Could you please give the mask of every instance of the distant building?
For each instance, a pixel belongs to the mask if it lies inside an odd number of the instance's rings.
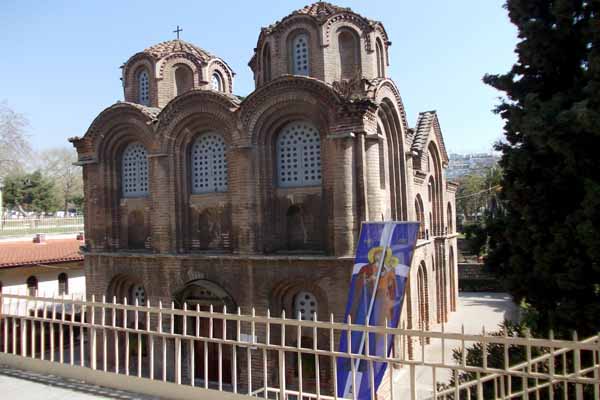
[[[499,156],[488,153],[480,153],[458,154],[454,153],[449,155],[449,161],[448,168],[446,172],[447,179],[454,179],[471,174],[484,174],[486,170],[487,170],[496,164],[499,160]]]
[[[78,298],[85,298],[85,275],[83,267],[83,257],[78,248],[83,244],[83,240],[77,240],[73,234],[68,238],[45,239],[45,235],[37,235],[33,238],[23,238],[0,241],[0,293],[38,294],[50,296],[55,295],[72,295]]]

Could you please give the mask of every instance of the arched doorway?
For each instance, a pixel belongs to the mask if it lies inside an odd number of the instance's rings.
[[[194,378],[203,382],[206,377],[209,382],[232,384],[232,347],[218,344],[199,341],[194,341],[193,352]],[[174,294],[174,300],[178,308],[183,308],[184,303],[191,310],[209,311],[211,306],[214,313],[222,313],[226,307],[229,313],[236,310],[236,304],[231,296],[219,285],[209,280],[195,280],[185,284],[184,288]],[[188,317],[186,334],[194,336],[210,337],[212,324],[212,338],[224,338],[224,328],[228,331],[227,338],[234,339],[235,326],[224,327],[223,319]],[[190,353],[184,346],[184,357],[192,357]],[[177,324],[179,333],[182,331],[182,322],[180,319]]]

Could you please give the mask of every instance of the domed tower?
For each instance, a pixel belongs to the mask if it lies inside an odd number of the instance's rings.
[[[196,46],[179,39],[159,43],[132,56],[122,67],[122,76],[125,101],[152,107],[163,107],[175,97],[187,91],[195,89],[217,90],[224,93],[231,94],[234,74],[230,67],[220,58],[215,56]]]
[[[385,78],[388,64],[388,48],[391,44],[381,22],[370,20],[346,8],[339,7],[325,2],[318,2],[296,11],[266,28],[262,28],[254,54],[249,64],[254,73],[256,87],[259,87],[279,76],[287,74],[309,76],[331,83],[343,80],[349,80],[358,76],[368,79]]]

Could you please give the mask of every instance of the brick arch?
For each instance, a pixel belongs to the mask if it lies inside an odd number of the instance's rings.
[[[294,298],[299,292],[306,291],[314,294],[318,301],[317,318],[322,321],[328,320],[329,316],[328,298],[326,293],[316,282],[304,279],[285,279],[273,285],[269,295],[269,308],[272,316],[279,315],[283,309],[286,313],[286,318],[294,318],[292,311]]]
[[[149,79],[150,101],[150,105],[157,105],[156,69],[154,60],[145,53],[141,53],[137,58],[129,61],[124,67],[122,78],[123,80],[125,96],[125,100],[131,102],[138,103],[139,97],[139,92],[138,77],[140,72],[144,69],[147,71]]]
[[[341,26],[336,31],[340,64],[340,79],[352,79],[356,76],[362,76],[362,62],[365,61],[365,56],[362,54],[360,42],[360,34],[354,27],[346,26]]]
[[[433,221],[432,234],[435,236],[441,235],[443,230],[444,215],[443,194],[443,185],[442,164],[439,149],[434,141],[430,141],[427,148],[428,155],[431,159],[430,164],[430,181],[433,177],[432,200]]]
[[[170,172],[167,184],[169,196],[174,206],[175,231],[174,237],[176,248],[182,251],[191,250],[194,246],[193,240],[200,240],[194,233],[194,227],[198,227],[194,220],[194,212],[190,207],[189,199],[192,193],[191,180],[191,149],[196,139],[205,132],[216,132],[223,136],[227,149],[226,153],[229,177],[236,167],[235,159],[232,155],[239,139],[239,134],[237,130],[236,115],[231,110],[238,106],[228,97],[220,93],[209,91],[192,91],[170,102],[159,116],[159,123],[157,129],[160,133],[161,152],[169,157],[168,167]],[[231,196],[231,189],[217,196],[223,197],[225,202],[229,204]],[[227,204],[224,210],[229,214],[231,210]],[[232,220],[230,216],[225,216],[227,221]]]
[[[207,79],[210,85],[210,80],[214,72],[219,72],[223,80],[223,84],[224,90],[226,87],[226,93],[233,93],[233,79],[235,75],[231,69],[223,60],[214,58],[210,61],[207,67]]]
[[[417,291],[417,304],[418,308],[417,317],[417,328],[423,330],[429,330],[430,317],[429,300],[429,285],[427,271],[427,267],[424,260],[420,262],[417,272],[417,283],[416,287]]]
[[[454,251],[454,247],[450,245],[449,252],[449,279],[450,283],[449,287],[450,293],[450,311],[456,311],[457,307],[456,300],[457,300],[456,279],[456,268]]]
[[[416,218],[419,223],[419,227],[418,236],[419,239],[427,239],[426,234],[426,225],[424,213],[424,207],[422,199],[420,194],[415,195],[415,210]]]
[[[401,116],[397,111],[397,104],[394,98],[386,97],[382,97],[379,104],[378,119],[382,127],[386,142],[388,165],[390,180],[390,202],[392,214],[391,219],[405,220],[408,219],[408,206],[406,174],[406,158],[400,155],[405,153],[404,135],[402,134],[401,121]]]

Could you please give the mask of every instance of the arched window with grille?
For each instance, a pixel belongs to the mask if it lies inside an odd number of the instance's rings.
[[[295,75],[299,75],[308,76],[309,74],[310,55],[309,48],[309,36],[305,33],[300,33],[293,37],[291,44],[292,73]]]
[[[191,153],[192,185],[192,193],[226,192],[228,187],[228,173],[226,151],[226,145],[222,135],[214,132],[210,132],[200,135],[192,147]]]
[[[58,291],[59,295],[66,295],[69,293],[68,284],[68,276],[66,273],[62,273],[58,275]]]
[[[144,146],[140,143],[132,143],[125,148],[122,156],[121,173],[122,193],[123,197],[140,197],[145,196],[149,193],[148,176],[148,163],[147,152]]]
[[[35,276],[31,276],[27,279],[26,283],[27,287],[27,292],[29,296],[35,296],[38,290],[38,280]]]
[[[149,77],[148,70],[144,69],[139,72],[138,78],[138,89],[139,103],[146,106],[150,105]]]
[[[213,90],[218,91],[223,91],[223,86],[224,88],[222,77],[219,72],[215,71],[212,75],[211,82],[211,86]]]
[[[278,186],[283,187],[315,186],[321,184],[321,157],[320,134],[316,127],[310,123],[305,121],[296,121],[285,126],[279,135],[277,141],[277,156]]]
[[[312,293],[307,291],[301,291],[295,296],[293,305],[294,315],[293,317],[296,318],[300,317],[301,320],[313,320],[317,314],[318,310],[318,304],[316,296]]]

